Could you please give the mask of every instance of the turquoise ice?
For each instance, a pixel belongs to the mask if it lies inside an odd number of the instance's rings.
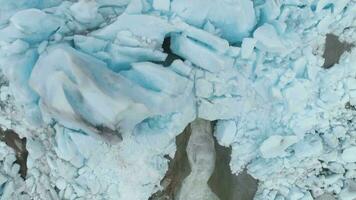
[[[339,62],[329,69],[322,68],[325,36],[330,33],[339,36],[340,40],[350,43],[355,42],[356,3],[352,0],[157,0],[85,0],[73,1],[51,0],[0,0],[0,69],[9,82],[8,91],[14,98],[16,108],[25,115],[26,121],[20,130],[39,130],[28,134],[29,158],[28,162],[30,174],[25,183],[34,188],[40,187],[36,180],[48,181],[48,191],[34,190],[39,199],[75,199],[146,199],[157,190],[167,168],[166,154],[172,157],[175,151],[174,139],[191,122],[198,118],[217,122],[213,133],[220,145],[233,148],[230,165],[232,173],[238,174],[245,169],[261,183],[254,199],[312,199],[324,193],[333,193],[339,199],[352,199],[356,197],[355,187],[356,169],[356,126],[356,52],[354,48],[343,54]],[[3,177],[0,170],[0,196],[7,195],[20,198],[11,184],[22,184]],[[40,179],[46,170],[53,171],[53,175]],[[141,167],[147,167],[147,173],[140,171]],[[43,168],[37,164],[40,159],[44,164]]]

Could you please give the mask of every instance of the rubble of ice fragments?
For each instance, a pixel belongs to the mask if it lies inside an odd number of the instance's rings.
[[[27,194],[26,189],[25,182],[22,178],[19,173],[20,168],[19,164],[15,163],[16,159],[15,153],[13,149],[6,145],[4,141],[0,140],[0,195],[1,199],[31,199],[31,197]]]
[[[166,154],[173,158],[175,150],[174,138],[191,122],[198,118],[217,122],[213,133],[220,145],[232,148],[230,167],[233,173],[237,174],[245,170],[259,181],[259,189],[254,199],[272,200],[277,199],[313,199],[324,194],[332,194],[336,199],[349,200],[356,199],[356,49],[352,48],[342,54],[338,62],[323,69],[325,41],[328,34],[336,35],[342,43],[356,43],[356,2],[352,0],[196,0],[192,1],[184,0],[0,0],[0,67],[1,71],[0,84],[0,127],[12,129],[27,140],[26,147],[29,153],[27,161],[28,171],[25,180],[21,179],[11,151],[0,141],[2,157],[0,161],[2,178],[0,193],[1,199],[147,199],[155,192],[161,189],[160,182],[168,168]],[[164,47],[165,42],[169,44],[169,52]]]

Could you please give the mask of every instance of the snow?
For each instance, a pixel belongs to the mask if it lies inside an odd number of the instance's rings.
[[[160,183],[168,167],[168,161],[163,155],[175,155],[175,137],[196,119],[216,121],[214,133],[218,143],[232,149],[230,168],[236,175],[245,169],[260,183],[255,199],[271,200],[278,199],[313,199],[325,193],[333,194],[336,199],[355,199],[356,156],[356,110],[356,49],[352,48],[343,54],[338,62],[328,69],[322,68],[325,37],[329,33],[336,35],[342,42],[355,43],[356,4],[353,0],[279,1],[220,0],[118,0],[86,0],[72,1],[50,0],[0,0],[0,68],[5,77],[0,76],[0,126],[6,129],[13,129],[22,137],[27,137],[28,161],[28,174],[23,181],[19,176],[13,152],[0,141],[0,154],[5,162],[0,162],[0,197],[5,199],[147,199],[161,187]],[[204,171],[204,175],[191,174],[189,180],[201,179],[201,185],[183,184],[182,196],[187,196],[191,185],[196,188],[196,193],[213,195],[205,183],[211,175],[214,157],[213,140],[205,135],[209,141],[203,145],[212,154],[202,156],[210,162],[204,167],[190,160],[191,164]],[[163,42],[170,39],[169,49],[174,55],[173,63],[167,63],[171,56],[167,49],[163,50]],[[188,148],[188,155],[198,155],[194,150]]]

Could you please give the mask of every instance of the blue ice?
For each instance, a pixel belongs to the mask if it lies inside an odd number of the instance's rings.
[[[56,137],[57,155],[80,168],[89,156],[82,156],[75,147],[80,145],[85,152],[87,147],[66,134],[71,131],[94,137],[114,145],[125,139],[129,140],[133,138],[143,146],[152,148],[158,154],[173,143],[175,137],[194,119],[199,118],[217,122],[214,135],[220,144],[232,149],[230,166],[232,172],[237,174],[245,169],[261,183],[255,199],[311,199],[325,192],[333,193],[340,199],[354,199],[356,195],[353,186],[356,172],[354,112],[344,109],[346,104],[354,108],[356,104],[356,50],[344,53],[339,62],[329,69],[322,68],[323,61],[322,52],[326,35],[330,32],[340,36],[344,41],[355,42],[356,3],[351,0],[278,0],[272,1],[254,0],[87,0],[71,1],[49,0],[0,0],[0,69],[9,81],[10,88],[18,106],[24,109],[28,122],[34,127],[44,127],[55,124],[65,127],[65,131],[58,133]],[[334,186],[330,186],[330,174],[319,174],[322,169],[329,167],[335,171],[336,166],[350,173],[336,176]],[[40,146],[31,139],[28,144],[35,159],[42,156]],[[170,50],[164,49],[167,42]],[[173,55],[173,61],[167,64]]]

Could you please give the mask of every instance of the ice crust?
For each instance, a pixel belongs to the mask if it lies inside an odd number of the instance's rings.
[[[0,82],[1,127],[13,129],[27,139],[28,159],[28,175],[24,181],[15,173],[18,169],[11,151],[0,141],[0,199],[115,199],[145,200],[160,188],[160,182],[168,167],[164,154],[173,157],[175,150],[174,139],[189,123],[198,118],[217,122],[214,135],[220,144],[232,148],[230,167],[236,175],[244,169],[260,182],[255,200],[309,200],[326,193],[333,193],[336,199],[356,199],[356,49],[344,53],[339,62],[329,69],[322,68],[325,35],[332,32],[343,41],[351,43],[356,41],[356,2],[352,0],[284,0],[269,1],[231,0],[97,0],[64,1],[60,0],[0,0],[0,68],[10,85]],[[162,47],[165,38],[170,40],[170,51],[179,58],[166,65],[169,55]]]
[[[187,153],[188,159],[190,164],[191,172],[184,180],[181,188],[177,196],[177,200],[186,200],[184,199],[199,200],[203,199],[212,200],[218,200],[219,198],[213,193],[209,187],[208,182],[209,179],[214,170],[216,158],[214,146],[214,142],[212,132],[212,128],[210,122],[202,119],[197,119],[191,123],[191,135],[189,141],[187,145]]]

